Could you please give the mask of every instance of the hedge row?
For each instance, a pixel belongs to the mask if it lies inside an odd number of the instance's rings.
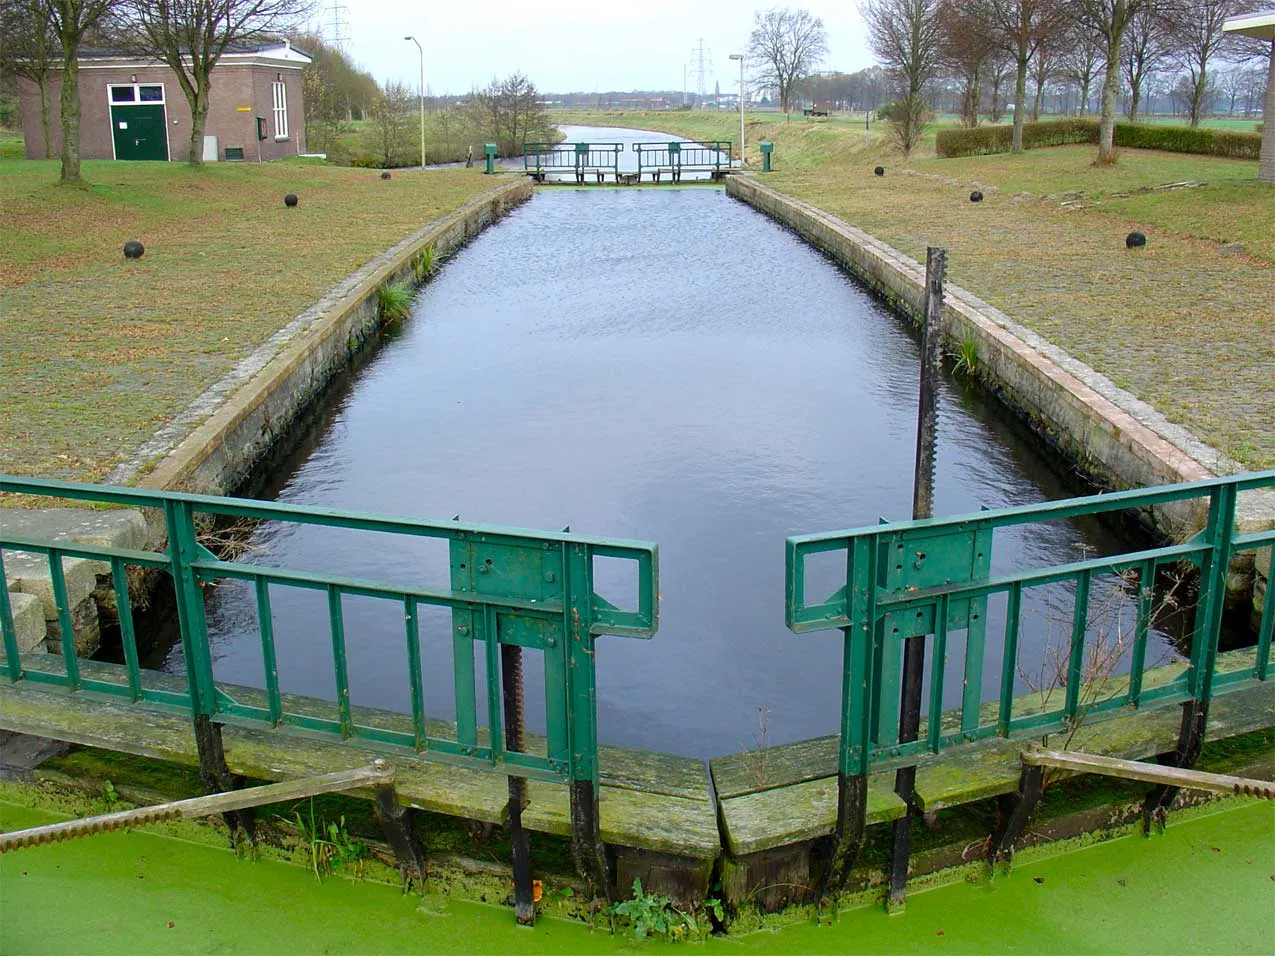
[[[953,128],[940,130],[937,135],[937,152],[939,157],[955,157],[1010,152],[1012,144],[1012,125],[1000,125],[974,128]],[[1065,119],[1061,120],[1023,124],[1024,145],[1027,149],[1083,143],[1096,143],[1098,136],[1098,121],[1083,119]]]
[[[1154,149],[1176,152],[1214,155],[1233,158],[1257,160],[1260,154],[1261,138],[1259,134],[1234,132],[1197,128],[1166,126],[1151,126],[1117,123],[1114,142],[1119,147]]]
[[[1115,137],[1116,147],[1139,148],[1257,160],[1260,154],[1261,134],[1183,127],[1117,123]],[[937,135],[937,154],[941,157],[955,157],[1009,152],[1012,144],[1012,126],[990,126],[971,129],[943,129]],[[1099,122],[1091,119],[1066,119],[1024,124],[1024,147],[1028,149],[1081,143],[1096,144],[1098,140]]]

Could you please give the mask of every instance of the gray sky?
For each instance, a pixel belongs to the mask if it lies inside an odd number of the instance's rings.
[[[682,89],[684,64],[692,63],[698,38],[711,53],[705,80],[708,93],[719,80],[724,93],[738,89],[738,67],[727,55],[740,50],[748,39],[755,5],[734,0],[548,0],[453,0],[447,3],[407,2],[403,0],[344,0],[348,54],[380,81],[400,80],[416,88],[420,65],[416,47],[402,38],[413,33],[424,47],[426,86],[433,92],[465,92],[515,70],[523,70],[542,91],[566,92],[647,89]],[[830,43],[824,68],[854,71],[872,64],[855,0],[806,0],[804,7],[824,20]],[[332,0],[316,0],[320,27],[330,22]],[[689,90],[696,89],[695,66],[687,66]]]

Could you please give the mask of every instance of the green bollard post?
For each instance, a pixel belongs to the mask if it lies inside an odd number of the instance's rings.
[[[768,173],[772,171],[772,154],[774,147],[772,142],[768,141],[763,141],[758,145],[762,156],[762,172]]]
[[[497,152],[497,145],[493,143],[487,143],[483,145],[486,158],[486,163],[485,174],[489,175],[494,173],[494,163]]]

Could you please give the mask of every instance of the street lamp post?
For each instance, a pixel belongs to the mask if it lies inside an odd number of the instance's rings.
[[[424,63],[423,50],[419,42],[411,34],[403,39],[411,41],[417,45],[420,58],[420,75],[418,91],[419,95],[420,117],[420,161],[423,169],[425,165],[425,120],[424,97]]]
[[[739,89],[740,147],[740,166],[744,166],[745,148],[745,129],[744,106],[745,99],[744,70],[745,58],[743,54],[730,54],[729,59],[738,60],[740,68]]]

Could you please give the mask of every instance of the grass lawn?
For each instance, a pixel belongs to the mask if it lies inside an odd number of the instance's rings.
[[[1256,181],[1256,162],[1126,149],[1115,168],[1095,168],[1093,146],[1058,147],[1013,155],[937,159],[932,140],[908,163],[888,148],[881,125],[866,145],[862,127],[845,121],[751,114],[747,117],[749,162],[759,167],[758,141],[774,141],[775,171],[763,182],[831,212],[923,262],[926,245],[947,246],[952,279],[1026,324],[1250,468],[1275,468],[1275,186]],[[559,121],[655,129],[701,138],[738,139],[738,114],[698,112],[564,114]],[[1147,248],[1127,252],[1123,237],[1136,227],[1149,236]],[[1141,190],[1189,180],[1207,184],[1199,188],[1168,191]],[[974,187],[988,196],[980,205],[967,200]],[[871,175],[877,162],[887,167],[886,177]]]
[[[343,277],[413,231],[494,185],[480,170],[404,171],[383,182],[376,171],[337,168],[306,160],[264,164],[216,164],[194,171],[183,164],[85,162],[85,188],[57,185],[57,162],[0,159],[0,410],[0,471],[91,480],[101,478],[210,384]],[[128,238],[143,241],[147,252],[141,260],[125,261],[120,248]],[[287,191],[299,194],[299,207],[288,210],[281,200]]]

